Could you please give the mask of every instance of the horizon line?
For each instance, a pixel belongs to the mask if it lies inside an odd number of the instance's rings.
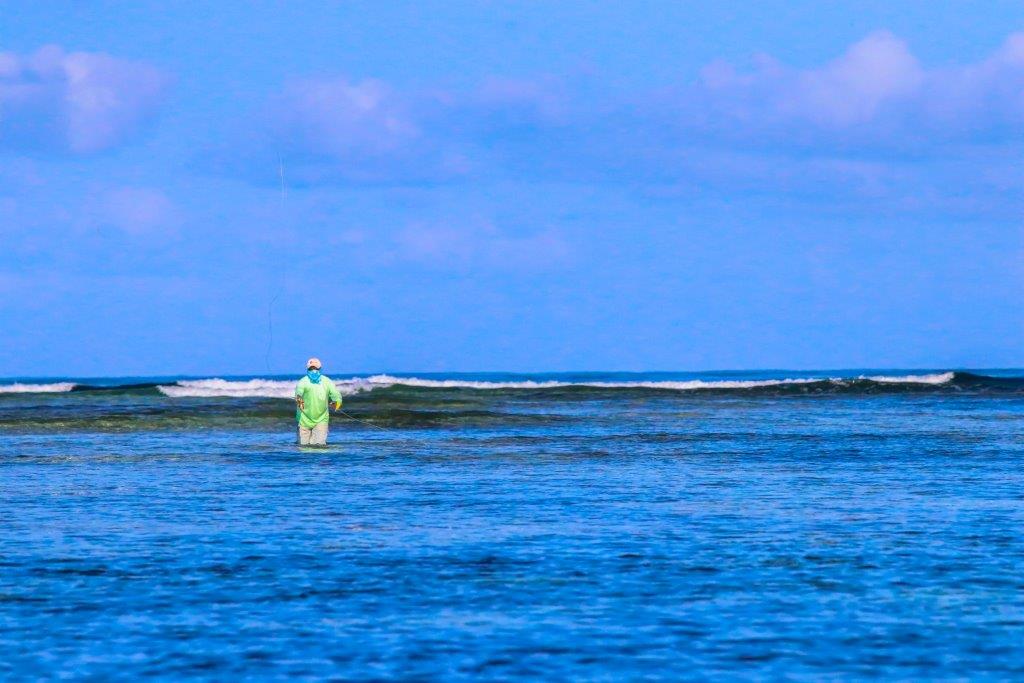
[[[560,370],[526,371],[493,370],[399,371],[340,371],[326,374],[368,377],[385,375],[395,377],[418,377],[444,375],[512,375],[517,376],[611,374],[641,375],[660,374],[689,374],[693,375],[743,373],[785,373],[898,372],[920,372],[924,373],[959,372],[977,373],[994,371],[1001,372],[1013,371],[1024,372],[1024,366],[994,367],[963,366],[949,367],[938,366],[924,367],[851,367],[824,368],[768,368],[689,370]],[[137,374],[115,375],[78,375],[72,374],[39,376],[21,375],[10,375],[0,376],[0,382],[19,381],[140,379],[158,380],[163,379],[252,379],[302,376],[302,371],[287,372],[237,373],[227,374],[219,373]]]

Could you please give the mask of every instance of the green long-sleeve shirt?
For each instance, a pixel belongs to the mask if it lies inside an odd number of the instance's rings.
[[[296,385],[295,396],[303,399],[304,408],[296,410],[296,416],[300,425],[305,428],[310,428],[329,421],[329,403],[341,402],[341,396],[331,380],[325,376],[321,376],[319,383],[314,384],[305,375]]]

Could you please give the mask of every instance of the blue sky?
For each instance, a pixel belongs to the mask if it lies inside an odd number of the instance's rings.
[[[378,2],[22,3],[5,6],[0,32],[0,375],[233,374],[294,371],[309,354],[323,357],[330,371],[511,371],[889,367],[1004,367],[1024,365],[1024,172],[1024,6],[1012,2],[976,3]]]

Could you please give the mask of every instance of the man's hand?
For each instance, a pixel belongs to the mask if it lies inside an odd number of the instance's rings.
[[[337,400],[334,404],[334,408],[335,412],[340,411],[340,410],[342,406],[342,402]]]
[[[296,397],[296,403],[299,409],[300,410],[304,410],[304,400],[300,397]]]

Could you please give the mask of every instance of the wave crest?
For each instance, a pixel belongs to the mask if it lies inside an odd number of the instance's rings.
[[[863,376],[858,378],[881,383],[934,384],[935,385],[948,383],[954,380],[955,376],[955,372],[947,372],[934,374],[916,375],[892,376]]]
[[[857,383],[939,385],[951,382],[956,378],[954,372],[893,376],[825,377],[739,380],[644,380],[606,381],[528,380],[497,381],[455,379],[433,379],[382,374],[368,377],[356,377],[332,380],[342,395],[348,395],[396,386],[433,389],[509,390],[587,389],[644,389],[674,391],[707,391],[739,390],[824,384],[840,389]],[[159,385],[157,390],[170,397],[257,397],[289,399],[293,396],[295,381],[262,379],[242,380],[213,379],[184,380],[168,385]]]
[[[548,389],[577,387],[588,388],[656,389],[675,390],[718,389],[738,389],[793,384],[800,384],[824,381],[823,378],[756,380],[690,380],[588,381],[574,382],[553,380],[549,381],[536,381],[532,380],[497,382],[493,381],[455,380],[437,380],[412,377],[399,377],[387,375],[378,375],[367,378],[372,385],[380,387],[399,385],[428,388],[463,388],[483,390],[520,389]]]
[[[197,397],[278,398],[289,399],[293,397],[296,384],[295,380],[279,380],[257,379],[240,381],[213,378],[201,380],[183,380],[170,385],[158,385],[157,389],[166,396],[177,398],[188,397]],[[332,380],[341,395],[349,395],[372,388],[366,380],[354,378],[349,380]]]
[[[65,382],[59,382],[57,383],[16,383],[4,385],[0,385],[0,394],[9,393],[62,393],[71,391],[75,387],[75,383]]]

